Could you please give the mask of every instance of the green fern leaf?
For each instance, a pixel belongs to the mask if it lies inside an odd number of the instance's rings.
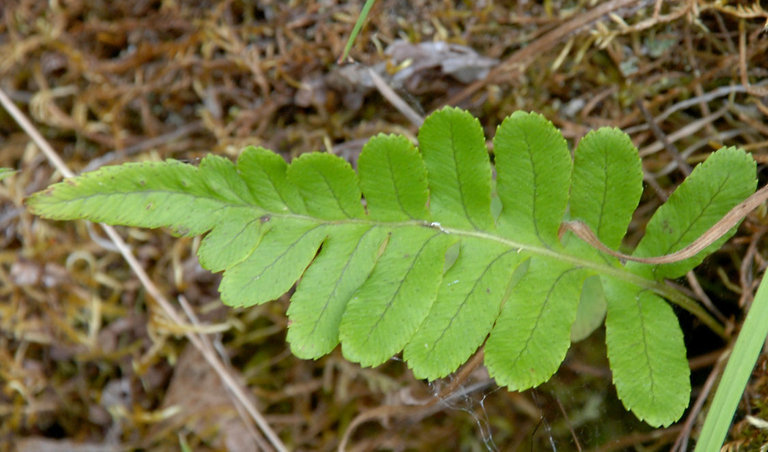
[[[497,191],[503,207],[499,220],[499,226],[505,235],[529,242],[551,246],[557,243],[558,230],[567,206],[572,162],[566,143],[560,132],[543,116],[533,113],[515,112],[498,127],[494,141],[494,150],[497,175]]]
[[[512,280],[513,271],[520,262],[520,255],[512,250],[484,240],[465,238],[462,243],[457,259],[443,277],[444,281],[430,312],[405,348],[404,357],[418,378],[436,379],[451,373],[468,359],[483,342],[493,326]]]
[[[377,260],[379,250],[387,238],[387,232],[385,228],[355,225],[339,226],[338,231],[327,238],[318,256],[304,274],[291,300],[288,312],[291,323],[287,338],[295,355],[305,359],[320,357],[332,351],[339,344],[339,326],[348,303],[354,293],[368,278]]]
[[[389,243],[370,276],[351,297],[340,326],[340,336],[344,357],[364,365],[379,365],[402,350],[427,314],[436,296],[442,277],[445,252],[452,241],[451,237],[434,230],[422,228],[398,228],[391,233]]]
[[[648,223],[645,235],[638,245],[633,255],[640,257],[669,254],[687,246],[713,225],[737,203],[744,199],[744,193],[752,194],[756,186],[756,162],[742,150],[731,147],[719,150],[694,170],[672,194],[664,205],[659,208]],[[735,232],[735,227],[697,256],[675,263],[653,266],[630,265],[636,272],[649,274],[656,279],[680,277],[700,263],[707,255],[721,246]]]
[[[590,226],[600,240],[609,247],[615,249],[619,247],[642,194],[643,173],[637,151],[628,136],[617,129],[603,128],[588,133],[579,143],[574,155],[573,179],[570,196],[570,217],[584,222]]]
[[[253,196],[254,204],[265,211],[277,213],[285,213],[292,212],[298,214],[307,212],[300,197],[297,187],[289,183],[286,176],[288,166],[284,159],[273,152],[261,147],[248,146],[244,149],[237,161],[237,170],[243,180],[246,184]]]
[[[609,357],[619,398],[640,418],[653,425],[666,425],[679,417],[687,405],[690,391],[683,336],[671,309],[654,291],[664,294],[660,279],[678,276],[697,264],[718,245],[680,263],[655,266],[621,262],[592,248],[572,235],[558,236],[563,220],[583,220],[610,247],[619,247],[642,191],[642,174],[636,150],[627,136],[616,129],[600,129],[583,137],[572,159],[561,133],[540,114],[516,112],[499,125],[494,141],[495,181],[481,126],[468,112],[446,107],[427,118],[420,130],[418,150],[405,137],[379,135],[371,139],[360,154],[357,173],[344,160],[329,154],[306,154],[289,163],[264,148],[246,147],[235,164],[221,157],[207,156],[198,167],[174,161],[108,167],[55,185],[27,200],[34,213],[57,220],[85,219],[132,226],[167,227],[180,234],[206,234],[198,252],[203,267],[223,273],[220,289],[225,304],[246,307],[276,299],[298,282],[289,307],[288,343],[299,358],[320,358],[340,344],[345,358],[369,366],[379,365],[400,352],[417,377],[435,379],[452,373],[486,342],[484,359],[491,375],[502,385],[521,390],[545,382],[562,363],[571,342],[587,336],[605,320]],[[728,148],[715,153],[691,175],[653,217],[635,254],[641,256],[662,254],[681,249],[755,189],[755,163],[744,151]]]
[[[531,264],[526,275],[514,288],[486,344],[486,364],[490,373],[501,384],[520,390],[536,386],[548,380],[555,372],[563,360],[570,344],[570,328],[575,318],[582,284],[587,273],[579,267],[549,259],[534,259]]]
[[[627,407],[637,414],[639,418],[654,426],[666,426],[679,419],[688,403],[690,391],[689,369],[682,334],[673,311],[664,300],[652,293],[610,278],[604,278],[604,289],[609,300],[606,321],[606,340],[613,378],[619,397]]]
[[[582,221],[592,229],[600,240],[608,246],[615,249],[619,247],[642,194],[642,181],[643,177],[641,163],[636,149],[628,136],[617,129],[602,128],[591,132],[581,139],[574,153],[573,179],[570,190],[569,213],[570,218]],[[592,283],[585,284],[571,333],[572,340],[577,341],[586,337],[601,325],[606,312],[606,302],[598,279],[592,278]],[[580,241],[568,243],[573,254],[598,256],[597,252]],[[614,260],[606,259],[610,263]]]
[[[575,320],[571,328],[571,338],[572,342],[577,342],[583,340],[603,324],[607,306],[603,289],[602,284],[598,275],[593,275],[586,278],[583,285]]]
[[[316,153],[302,155],[293,162],[288,169],[286,174],[288,181],[297,187],[309,216],[327,220],[339,220],[364,217],[364,209],[360,202],[361,194],[357,181],[357,177],[350,164],[335,155]]]
[[[386,222],[429,219],[427,208],[429,197],[426,169],[417,149],[403,136],[378,135],[365,145],[358,161],[358,168],[361,188],[367,202],[368,212],[372,219]]]
[[[269,230],[248,257],[225,270],[219,289],[221,293],[223,302],[231,306],[251,306],[275,299],[290,289],[314,258],[327,233],[326,226],[305,220],[282,221],[279,225],[272,224]]]
[[[121,166],[105,167],[77,178],[67,180],[50,188],[30,201],[33,209],[48,218],[61,220],[83,218],[98,222],[153,228],[168,227],[179,235],[198,235],[208,231],[227,217],[231,209],[251,206],[247,200],[237,198],[236,194],[224,187],[221,192],[214,191],[206,181],[210,177],[217,179],[221,170],[233,175],[227,168],[234,166],[223,158],[211,155],[202,160],[199,168],[172,160],[164,162],[130,163]]]
[[[490,210],[491,186],[491,170],[483,132],[478,120],[465,112],[454,108],[444,108],[440,114],[432,115],[426,119],[419,132],[419,145],[429,176],[429,185],[430,195],[429,206],[433,216],[446,226],[479,230],[487,230],[492,222]]]

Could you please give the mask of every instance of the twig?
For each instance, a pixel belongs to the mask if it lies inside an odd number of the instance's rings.
[[[216,355],[204,346],[201,337],[189,330],[184,333],[190,342],[197,348],[221,379],[225,385],[235,396],[234,403],[240,403],[254,420],[275,449],[279,451],[287,451],[286,447],[273,431],[265,419],[248,398],[246,390],[240,385]],[[138,278],[149,295],[156,300],[166,315],[174,322],[181,325],[185,323],[180,315],[151,280],[120,235],[111,226],[104,224],[99,224],[115,245]],[[68,178],[75,176],[46,140],[42,136],[36,128],[0,88],[0,103],[40,149],[56,169],[64,176]]]
[[[745,22],[743,18],[739,23],[739,69],[741,81],[741,84],[745,86],[748,93],[751,95],[758,97],[768,96],[768,90],[764,87],[757,87],[750,85],[747,74],[746,37]]]
[[[570,221],[562,223],[560,234],[570,231],[597,249],[620,259],[656,265],[672,263],[684,260],[694,256],[721,237],[738,223],[745,218],[747,214],[759,206],[768,199],[768,184],[734,207],[716,223],[689,245],[679,251],[661,256],[651,257],[637,257],[614,251],[603,244],[585,223],[578,221]]]
[[[721,323],[726,324],[728,320],[717,308],[704,291],[692,269],[686,273],[686,278],[693,292],[699,300]]]
[[[563,415],[566,424],[570,432],[576,448],[578,452],[582,452],[582,447],[578,439],[578,437],[573,427],[565,409],[559,398],[556,397],[555,399],[560,410]]]
[[[705,382],[683,425],[671,450],[674,451],[684,452],[688,450],[688,442],[690,437],[690,433],[697,418],[714,385],[724,366],[731,351],[730,347],[723,352]]]
[[[683,159],[678,151],[670,142],[667,136],[660,128],[653,117],[647,109],[641,100],[637,100],[636,104],[637,104],[646,122],[649,126],[657,140],[661,142],[666,150],[676,162],[682,173],[687,177],[691,173],[692,169],[688,163]]]
[[[718,133],[712,136],[708,136],[695,142],[679,153],[684,160],[688,158],[696,151],[706,146],[711,146],[712,142],[716,142],[723,143],[741,135],[747,131],[745,128],[726,130]],[[660,170],[652,174],[654,178],[660,178],[673,172],[677,166],[675,161],[669,163]],[[746,150],[746,146],[742,146],[745,150]]]
[[[629,26],[622,30],[623,34],[632,33],[636,33],[660,24],[672,22],[693,10],[695,12],[696,0],[687,0],[685,5],[663,16],[659,14],[662,2],[662,0],[657,0],[654,8],[654,12],[651,18],[646,19],[634,25]]]
[[[728,96],[735,93],[742,93],[747,92],[747,88],[742,84],[732,85],[719,87],[701,95],[680,101],[672,105],[655,117],[656,121],[663,121],[673,114],[678,111],[684,110],[696,104],[705,104],[717,98]],[[640,125],[629,127],[625,129],[626,133],[631,135],[642,130],[647,130],[648,124],[640,124]],[[765,86],[768,81],[761,81],[753,86]],[[708,113],[705,118],[717,119]],[[660,150],[660,146],[659,148],[655,150]]]
[[[489,83],[494,83],[502,76],[507,79],[520,75],[531,61],[556,45],[569,35],[605,15],[633,4],[635,0],[612,0],[603,3],[583,14],[579,15],[555,28],[528,45],[515,52],[504,61],[489,72],[485,79],[476,81],[448,100],[446,105],[457,105],[462,102]]]
[[[374,84],[382,96],[394,106],[399,111],[413,124],[417,127],[421,126],[424,120],[418,113],[414,110],[399,96],[395,92],[386,82],[382,77],[377,74],[374,70],[369,68],[368,71],[371,78]]]
[[[671,442],[671,437],[682,430],[682,426],[678,425],[674,425],[665,429],[657,429],[646,432],[634,432],[620,438],[612,438],[593,450],[593,452],[611,452],[625,450],[634,450],[643,449],[637,446],[650,441],[654,441],[657,443],[667,437]],[[657,447],[652,449],[659,449],[658,445]]]
[[[456,395],[454,391],[465,382],[474,369],[476,369],[482,362],[484,354],[480,349],[458,372],[453,380],[435,396],[429,399],[422,404],[416,406],[392,405],[383,405],[362,413],[355,417],[349,425],[342,438],[337,450],[341,452],[345,451],[352,434],[357,428],[364,423],[377,418],[388,418],[395,415],[413,410],[420,412],[426,411]],[[485,388],[490,382],[490,380],[473,387],[472,391]],[[462,395],[466,395],[469,392],[463,392]]]
[[[644,170],[643,180],[652,188],[658,197],[662,202],[666,202],[669,196],[665,190],[661,186],[657,180],[655,175],[651,174],[651,173]]]
[[[742,290],[742,293],[738,303],[739,307],[743,308],[752,302],[753,298],[753,288],[752,263],[757,253],[757,246],[764,234],[768,231],[768,227],[763,226],[754,233],[751,238],[750,243],[740,265],[740,272],[739,279]]]
[[[258,447],[262,450],[268,450],[270,446],[265,443],[263,438],[258,432],[254,430],[251,422],[249,422],[247,414],[240,403],[235,403],[234,405],[245,426],[246,429],[251,435]],[[179,295],[177,299],[180,305],[192,324],[199,327],[201,325],[197,316],[187,300],[183,295]],[[207,335],[200,335],[201,343],[208,351],[208,353],[215,353],[215,348]],[[222,353],[219,354],[223,362],[226,360]],[[231,391],[229,395],[234,395]]]
[[[692,122],[676,131],[668,136],[669,141],[673,143],[683,138],[690,137],[710,123],[727,113],[728,105],[724,105],[724,106],[708,116]],[[640,157],[644,157],[657,152],[665,147],[658,141],[639,150]]]

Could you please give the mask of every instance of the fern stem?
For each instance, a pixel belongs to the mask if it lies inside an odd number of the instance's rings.
[[[443,226],[439,223],[420,220],[415,220],[399,222],[379,222],[368,219],[349,219],[329,221],[320,221],[316,218],[309,216],[294,214],[276,214],[272,216],[313,221],[329,225],[352,224],[364,224],[389,228],[412,227],[425,227],[438,230],[442,233],[462,237],[472,237],[496,242],[511,249],[566,262],[585,268],[593,270],[597,273],[613,277],[622,280],[651,291],[661,296],[689,312],[710,328],[715,333],[726,340],[728,337],[723,326],[697,302],[674,288],[661,282],[651,280],[627,271],[620,267],[602,264],[594,261],[585,259],[542,246],[535,246],[528,243],[517,242],[488,232],[452,228]]]

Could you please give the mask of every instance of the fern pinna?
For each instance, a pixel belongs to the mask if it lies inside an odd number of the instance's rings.
[[[278,155],[262,148],[247,147],[235,163],[210,154],[197,167],[176,161],[132,163],[102,169],[56,184],[28,199],[34,212],[47,218],[65,220],[80,219],[142,227],[169,227],[179,235],[206,235],[197,251],[202,267],[224,274],[219,288],[224,303],[242,308],[276,299],[299,281],[288,310],[290,321],[287,338],[294,354],[302,358],[320,358],[340,344],[344,357],[365,366],[377,366],[400,352],[417,378],[436,379],[451,374],[485,343],[485,364],[497,383],[519,391],[547,381],[560,366],[572,340],[582,339],[605,321],[608,355],[617,392],[626,407],[652,426],[666,425],[678,419],[689,403],[690,383],[683,336],[672,309],[662,297],[671,292],[661,281],[682,276],[723,243],[731,232],[694,257],[673,264],[653,265],[620,262],[568,233],[558,234],[564,220],[582,220],[605,245],[618,249],[641,195],[643,177],[638,153],[626,133],[604,127],[581,138],[572,158],[562,134],[548,121],[536,113],[515,112],[499,126],[493,141],[495,180],[481,124],[467,112],[446,107],[428,117],[418,133],[418,149],[403,136],[377,135],[366,144],[359,158],[357,173],[342,158],[326,153],[303,154],[289,165]],[[661,256],[685,247],[756,188],[755,163],[744,151],[725,147],[696,168],[651,219],[634,256]]]

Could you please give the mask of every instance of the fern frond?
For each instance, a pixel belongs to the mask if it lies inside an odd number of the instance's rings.
[[[210,155],[198,167],[173,161],[107,167],[55,185],[29,198],[30,209],[44,217],[62,220],[80,219],[143,227],[167,227],[180,234],[206,234],[198,251],[201,264],[212,271],[224,271],[220,289],[224,304],[247,307],[277,298],[299,281],[290,303],[288,340],[294,353],[301,358],[320,358],[341,343],[343,356],[368,367],[380,364],[400,352],[418,378],[437,379],[453,372],[486,342],[484,359],[491,375],[501,384],[519,391],[545,382],[560,366],[572,340],[582,339],[606,320],[608,353],[619,398],[640,418],[652,425],[666,425],[680,417],[688,402],[690,388],[683,336],[672,310],[658,294],[661,279],[681,275],[697,264],[731,234],[695,257],[678,263],[653,266],[623,262],[596,250],[569,233],[559,238],[561,222],[578,219],[592,228],[602,242],[618,248],[642,193],[642,173],[637,151],[625,133],[605,128],[587,134],[571,156],[562,134],[540,114],[516,112],[499,125],[494,141],[495,182],[482,128],[476,119],[460,109],[444,108],[427,118],[420,130],[418,150],[405,137],[381,135],[372,138],[361,152],[357,173],[343,160],[330,154],[305,154],[288,165],[281,157],[263,148],[245,148],[236,163]],[[686,246],[756,188],[755,163],[744,151],[731,148],[718,151],[696,170],[655,214],[635,255],[644,256],[668,253]]]

